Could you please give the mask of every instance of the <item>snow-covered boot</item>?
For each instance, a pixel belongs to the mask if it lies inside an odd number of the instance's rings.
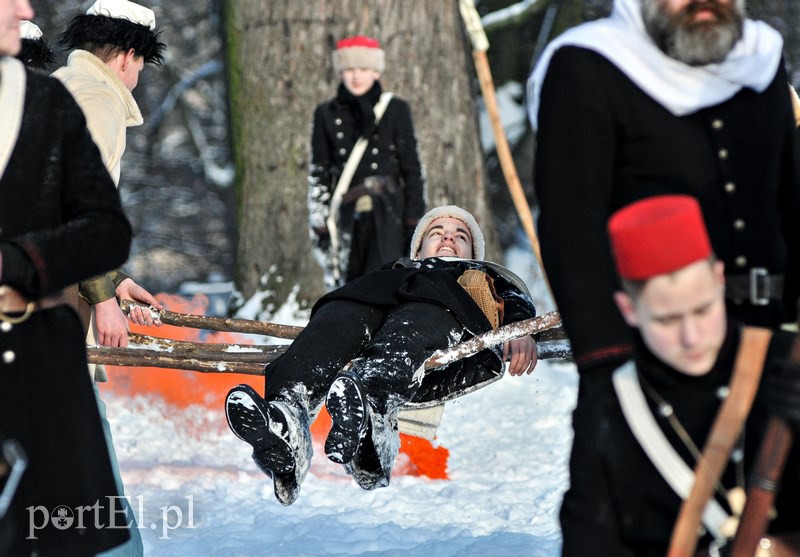
[[[252,458],[261,471],[273,479],[275,495],[282,504],[291,505],[299,494],[299,487],[308,472],[313,452],[307,420],[300,419],[301,411],[282,401],[274,401],[266,402],[250,385],[239,385],[231,390],[226,399],[226,415],[229,426],[235,435],[253,447]]]
[[[339,374],[330,387],[326,400],[326,406],[332,421],[332,426],[325,443],[325,453],[331,461],[341,464],[349,463],[355,455],[367,432],[370,416],[370,411],[359,376],[350,369]]]
[[[399,448],[399,433],[397,423],[397,411],[395,410],[389,415],[371,414],[371,422],[370,434],[361,444],[353,460],[343,466],[363,490],[370,490],[388,486],[390,481],[391,473]]]

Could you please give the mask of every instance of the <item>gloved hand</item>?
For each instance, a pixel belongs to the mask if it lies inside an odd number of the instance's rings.
[[[800,432],[800,364],[788,361],[765,369],[758,392],[761,405],[769,412],[785,420],[790,427],[796,432]]]

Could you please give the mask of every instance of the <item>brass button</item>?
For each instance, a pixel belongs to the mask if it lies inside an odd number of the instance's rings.
[[[373,162],[371,165],[371,168],[374,170],[378,168],[378,164]]]
[[[744,256],[737,256],[735,259],[735,265],[740,268],[743,268],[747,266],[747,258]]]
[[[345,148],[340,148],[339,152],[341,156],[347,153],[347,149]]]
[[[10,350],[6,350],[8,351],[4,351],[2,356],[4,363],[9,364],[13,363],[14,362],[16,357],[14,352]]]
[[[730,194],[734,193],[736,191],[736,187],[735,183],[731,182],[727,182],[724,187],[725,191],[726,192]]]
[[[342,139],[344,135],[343,132],[337,132],[336,136],[338,139]]]
[[[11,323],[4,321],[0,324],[0,331],[4,332],[6,333],[11,331],[13,327]]]
[[[722,148],[724,149],[720,149],[718,153],[719,157],[721,160],[725,160],[727,159],[729,154],[727,150],[727,149]]]
[[[716,119],[712,121],[712,125],[713,129],[718,130],[723,128],[724,124],[722,120],[720,119]]]
[[[335,123],[337,126],[342,124],[342,119],[340,118],[336,118],[335,121]]]
[[[733,224],[735,230],[740,231],[744,230],[746,225],[745,221],[742,219],[736,219]]]
[[[375,146],[372,150],[372,154],[375,155],[377,155],[379,153],[379,149],[376,147]]]

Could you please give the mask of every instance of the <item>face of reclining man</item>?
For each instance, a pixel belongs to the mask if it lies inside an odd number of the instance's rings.
[[[473,255],[473,248],[472,238],[468,226],[458,219],[450,217],[441,217],[431,222],[424,235],[420,251],[420,258],[439,257],[455,257],[463,259],[470,259]]]

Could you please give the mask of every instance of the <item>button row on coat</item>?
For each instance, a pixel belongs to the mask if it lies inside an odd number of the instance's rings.
[[[733,260],[736,267],[741,269],[747,267],[748,261],[744,255],[740,255]],[[746,223],[744,219],[739,218],[734,220],[733,225],[734,230],[741,232],[745,230],[746,226]],[[721,119],[715,119],[710,123],[713,130],[722,130],[724,127],[724,121]],[[729,194],[734,194],[737,188],[734,182],[728,182],[724,184],[724,191]],[[718,150],[718,156],[720,160],[727,160],[729,156],[729,151],[723,147]]]

